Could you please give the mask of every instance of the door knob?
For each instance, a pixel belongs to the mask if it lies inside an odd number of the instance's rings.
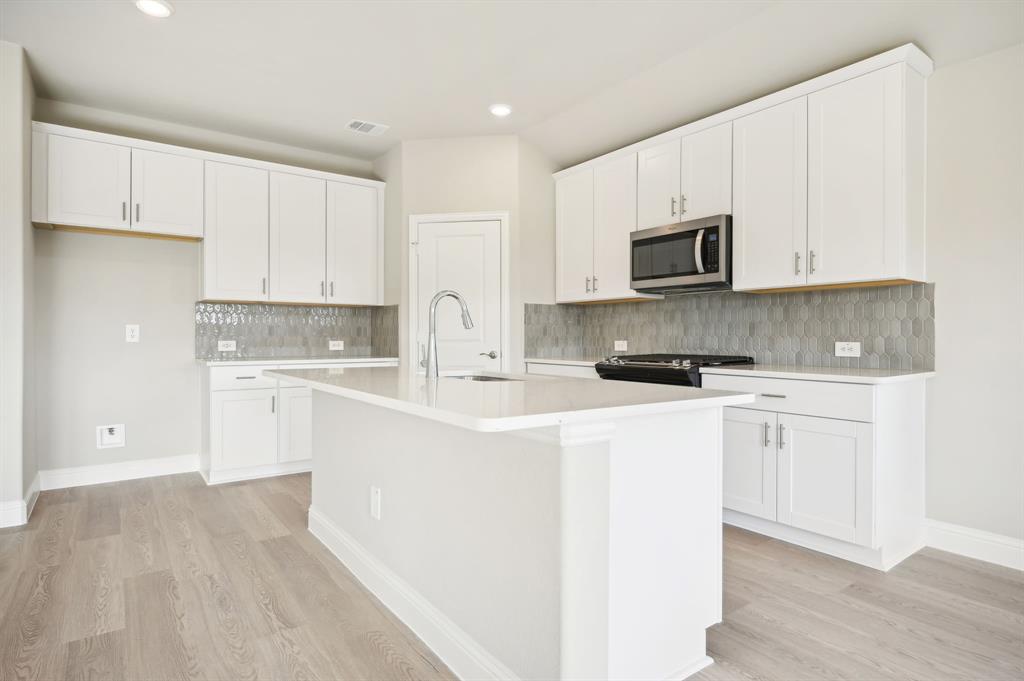
[[[499,356],[498,355],[496,351],[492,350],[493,351],[479,353],[480,356],[485,356],[490,358],[491,359],[495,359]]]

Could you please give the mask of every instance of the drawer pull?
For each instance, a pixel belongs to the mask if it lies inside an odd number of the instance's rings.
[[[247,380],[254,379],[257,377],[255,376],[237,376],[236,379],[239,380]]]
[[[782,399],[786,398],[786,395],[782,394],[765,393],[761,393],[762,398],[763,397],[770,398],[778,398]]]

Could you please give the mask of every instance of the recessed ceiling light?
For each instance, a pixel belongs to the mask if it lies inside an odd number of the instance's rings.
[[[510,106],[503,104],[494,104],[489,109],[491,113],[495,116],[500,117],[504,117],[509,115],[512,110]]]
[[[173,5],[167,0],[135,0],[135,4],[138,9],[149,16],[160,18],[165,18],[171,15],[174,11]]]

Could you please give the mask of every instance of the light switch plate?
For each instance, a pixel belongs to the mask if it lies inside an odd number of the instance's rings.
[[[344,340],[329,340],[329,351],[339,351],[344,350]]]
[[[140,340],[140,325],[136,324],[125,324],[125,341],[129,343],[138,343]]]
[[[97,448],[112,448],[125,446],[125,428],[124,424],[116,424],[114,425],[97,426],[96,431],[96,444]]]
[[[220,340],[217,347],[218,351],[223,352],[232,352],[236,351],[236,341],[232,340]]]
[[[628,340],[615,340],[614,343],[614,351],[628,351]]]
[[[861,357],[861,342],[845,341],[837,341],[835,344],[835,357]]]

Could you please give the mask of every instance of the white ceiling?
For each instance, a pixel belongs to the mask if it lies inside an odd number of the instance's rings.
[[[730,1],[660,1],[370,2],[253,0],[248,2],[175,0],[175,15],[162,21],[141,15],[129,0],[0,0],[0,38],[25,46],[40,97],[337,154],[373,159],[401,140],[519,132],[564,166],[905,42],[915,41],[941,65],[1024,41],[1024,3],[1019,0],[959,2],[809,0],[800,2]],[[352,117],[391,125],[382,137],[359,136],[344,129]],[[507,119],[494,119],[486,109],[501,100],[515,109]]]

